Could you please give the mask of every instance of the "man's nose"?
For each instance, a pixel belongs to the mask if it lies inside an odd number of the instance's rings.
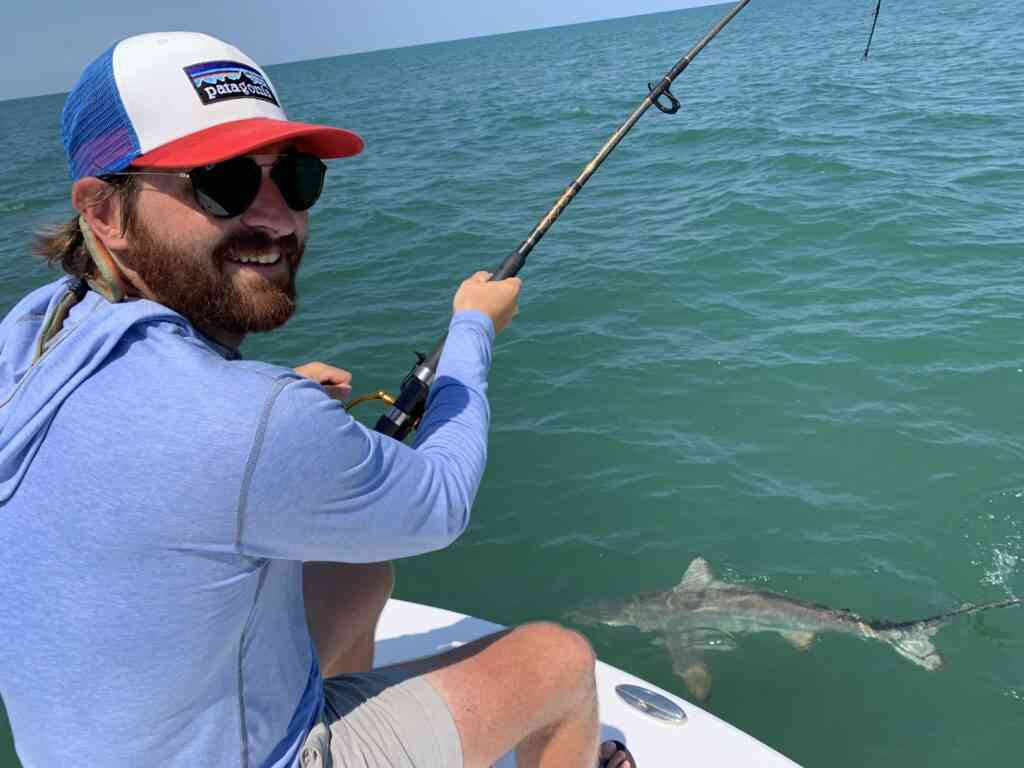
[[[256,197],[250,206],[241,216],[242,221],[246,226],[256,229],[261,229],[276,238],[287,236],[296,233],[296,212],[292,211],[283,198],[276,184],[270,177],[268,168],[264,168],[260,188]]]

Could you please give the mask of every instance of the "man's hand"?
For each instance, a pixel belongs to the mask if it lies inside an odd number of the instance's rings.
[[[332,399],[344,401],[352,394],[351,380],[353,375],[346,370],[331,366],[321,362],[313,362],[294,368],[295,372],[320,384]]]
[[[517,300],[522,284],[521,278],[513,277],[498,281],[490,282],[491,273],[481,270],[462,282],[453,300],[453,308],[455,312],[463,310],[476,310],[486,313],[492,320],[496,334],[504,329],[518,311]]]

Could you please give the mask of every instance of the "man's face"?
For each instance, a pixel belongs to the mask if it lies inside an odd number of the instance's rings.
[[[246,333],[274,329],[288,320],[296,307],[295,276],[303,254],[308,225],[308,212],[291,211],[265,169],[258,196],[247,210],[235,218],[214,218],[197,206],[188,179],[170,176],[148,175],[136,177],[141,180],[132,223],[128,233],[130,245],[120,256],[128,267],[136,271],[154,297],[190,320],[202,332],[234,347]],[[261,156],[280,153],[282,149],[274,147],[259,150]]]

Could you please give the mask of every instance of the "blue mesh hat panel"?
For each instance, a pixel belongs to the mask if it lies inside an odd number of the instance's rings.
[[[126,112],[114,78],[112,60],[115,46],[113,46],[87,67],[67,98],[62,114],[62,139],[70,164],[72,178],[76,180],[88,176],[97,176],[125,169],[140,153],[139,141]]]

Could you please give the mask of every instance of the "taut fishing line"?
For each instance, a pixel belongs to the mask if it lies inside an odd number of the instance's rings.
[[[648,84],[649,93],[629,117],[606,142],[599,152],[570,184],[551,208],[514,252],[505,259],[490,280],[500,280],[516,275],[525,263],[527,256],[603,162],[636,123],[652,105],[667,114],[675,114],[681,105],[669,89],[674,80],[683,72],[700,52],[751,0],[740,0],[700,41],[673,66],[657,85]],[[375,393],[357,398],[345,406],[349,410],[359,403],[369,400],[382,400],[391,407],[379,418],[374,430],[401,440],[416,427],[423,413],[430,386],[433,382],[444,345],[443,337],[429,356],[418,355],[418,362],[402,382],[400,394],[396,397],[380,390]],[[663,95],[669,101],[667,105],[659,101]]]
[[[881,4],[881,0],[877,0],[876,6],[875,8],[873,22],[867,43],[864,51],[862,60],[866,60],[868,57],[869,51],[877,23]]]

